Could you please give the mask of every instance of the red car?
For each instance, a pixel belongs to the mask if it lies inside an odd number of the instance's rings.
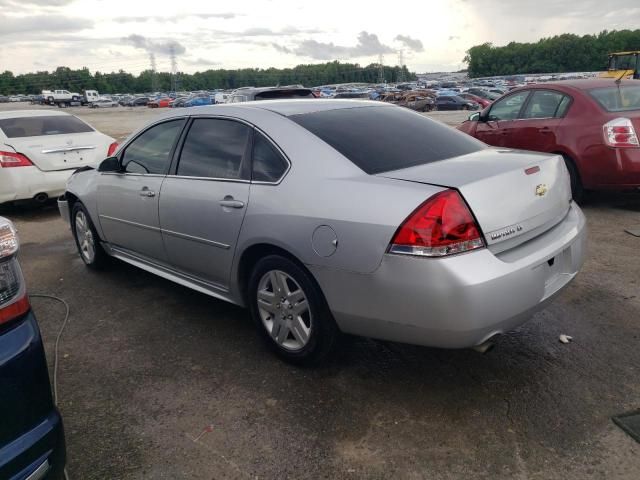
[[[568,81],[531,85],[513,90],[479,113],[472,114],[458,129],[490,145],[560,154],[564,158],[571,177],[572,189],[576,200],[580,199],[584,190],[597,189],[640,189],[640,145],[637,133],[640,129],[640,82],[633,80],[617,82],[611,79],[593,79]]]
[[[484,109],[485,108],[489,106],[492,102],[489,100],[470,93],[466,93],[464,92],[457,95],[467,100],[472,101],[480,105],[480,107]]]
[[[151,101],[146,105],[150,108],[164,108],[169,107],[170,103],[174,100],[166,96],[166,98],[162,98],[152,101]]]

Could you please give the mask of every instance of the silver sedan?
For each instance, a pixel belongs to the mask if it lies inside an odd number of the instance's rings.
[[[59,200],[60,212],[70,223],[82,260],[90,267],[98,268],[111,256],[211,296],[247,307],[266,342],[284,359],[300,363],[317,363],[336,347],[342,332],[401,342],[449,348],[471,347],[516,327],[549,302],[574,278],[584,262],[586,235],[584,215],[572,199],[567,171],[561,156],[491,148],[462,133],[403,108],[373,102],[340,100],[288,100],[222,105],[175,111],[135,133],[96,170],[79,171],[70,178],[65,196]]]

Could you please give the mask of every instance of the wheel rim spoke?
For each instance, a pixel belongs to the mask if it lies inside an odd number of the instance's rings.
[[[293,321],[291,325],[291,331],[294,336],[300,343],[305,344],[307,343],[309,335],[309,330],[299,316],[296,316]]]
[[[308,311],[309,308],[306,299],[305,299],[293,306],[293,313],[299,316]]]

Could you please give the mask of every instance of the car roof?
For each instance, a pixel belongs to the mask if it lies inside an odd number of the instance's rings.
[[[70,116],[70,114],[56,110],[17,110],[13,111],[6,111],[0,112],[0,119],[19,118],[31,117],[44,116]]]
[[[199,114],[219,114],[224,108],[237,109],[261,109],[270,111],[281,115],[286,116],[341,109],[369,107],[391,107],[391,105],[381,102],[361,100],[338,99],[334,100],[322,99],[285,99],[281,100],[266,100],[196,107]],[[177,111],[175,115],[180,115]]]

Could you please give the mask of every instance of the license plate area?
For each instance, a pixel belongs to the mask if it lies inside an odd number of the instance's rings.
[[[542,266],[545,272],[545,298],[552,294],[568,281],[568,277],[571,276],[571,247],[567,247],[555,256],[547,260]]]

